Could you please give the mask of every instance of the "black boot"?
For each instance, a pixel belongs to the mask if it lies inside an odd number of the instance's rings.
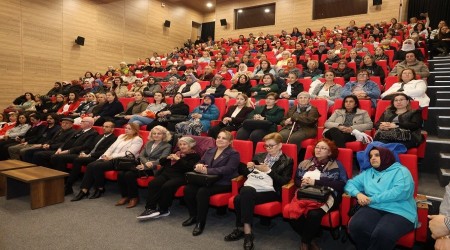
[[[243,243],[244,250],[253,250],[254,248],[253,240],[254,240],[253,234],[245,234],[244,239],[244,245]]]
[[[80,199],[87,198],[89,195],[89,191],[86,192],[86,193],[81,190],[80,191],[77,195],[76,197],[71,200],[72,202],[82,200]]]
[[[201,234],[202,234],[203,231],[205,226],[205,223],[197,223],[193,230],[192,234],[194,235],[192,236],[197,236]]]
[[[184,227],[194,225],[197,221],[196,217],[194,215],[193,217],[189,217],[187,220],[182,223],[182,226],[186,226]]]
[[[90,199],[95,199],[99,198],[105,193],[105,189],[104,188],[102,189],[96,189],[93,195],[88,198]]]

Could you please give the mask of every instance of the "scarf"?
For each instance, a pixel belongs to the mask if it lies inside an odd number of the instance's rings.
[[[317,159],[319,158],[314,157],[312,158],[312,162],[313,164],[306,170],[309,171],[315,171],[313,170],[317,169],[321,172],[323,172],[324,167],[327,165],[330,160],[329,158],[326,158],[322,160]]]
[[[304,105],[302,105],[298,104],[297,107],[297,111],[295,112],[300,113],[305,112],[309,110],[311,107],[311,105],[310,104]]]
[[[205,113],[209,108],[211,105],[207,105],[203,104],[199,106],[199,111],[200,109],[201,113]]]
[[[381,147],[372,147],[374,148],[370,151],[369,152],[369,160],[370,158],[370,152],[375,149],[379,151],[380,157],[380,165],[378,168],[374,168],[375,170],[380,172],[388,168],[393,164],[397,161],[396,160],[392,152],[389,150],[385,148]]]

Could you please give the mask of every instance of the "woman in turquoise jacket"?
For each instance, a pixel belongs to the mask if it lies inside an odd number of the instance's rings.
[[[219,118],[219,110],[215,104],[215,97],[212,95],[206,95],[203,99],[203,103],[199,106],[195,108],[189,116],[190,120],[178,123],[175,127],[177,133],[184,135],[199,135],[203,132],[207,132],[209,130],[211,121]]]
[[[387,149],[380,147],[374,147],[369,153],[370,163],[372,167],[364,171],[352,179],[348,181],[345,187],[345,191],[352,196],[357,198],[358,203],[361,207],[350,220],[349,225],[349,229],[350,235],[356,245],[357,249],[383,249],[385,250],[394,249],[397,240],[415,228],[417,224],[417,210],[414,198],[414,181],[408,169],[396,161],[394,155]]]

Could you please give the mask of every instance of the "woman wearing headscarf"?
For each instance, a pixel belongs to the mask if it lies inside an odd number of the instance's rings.
[[[349,232],[358,250],[367,249],[394,249],[397,241],[404,235],[413,230],[417,225],[417,210],[416,203],[413,196],[414,192],[414,181],[408,169],[396,161],[392,152],[387,149],[380,147],[374,147],[368,154],[372,168],[366,170],[347,182],[345,188],[345,192],[356,198],[360,208],[351,219],[348,226]]]
[[[199,97],[199,94],[201,90],[201,86],[198,82],[198,79],[192,74],[188,74],[190,75],[186,75],[186,83],[183,84],[179,87],[178,92],[179,93],[180,93],[184,96],[182,97],[191,98],[195,98]]]
[[[393,59],[394,60],[402,61],[405,60],[406,54],[406,52],[410,51],[414,51],[414,52],[416,55],[417,60],[423,61],[424,60],[424,56],[420,50],[415,47],[413,39],[406,39],[403,43],[401,49],[396,52]]]
[[[217,107],[214,103],[215,101],[215,97],[211,95],[208,95],[203,98],[203,103],[199,106],[195,108],[189,116],[190,120],[179,123],[175,125],[176,132],[179,134],[188,135],[199,135],[203,132],[207,132],[210,127],[210,122],[213,120],[218,119],[219,115],[219,111]]]

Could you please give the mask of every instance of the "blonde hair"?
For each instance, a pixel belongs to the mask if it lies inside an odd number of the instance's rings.
[[[131,136],[126,134],[123,134],[123,138],[126,142],[126,140],[130,140],[137,136],[139,136],[139,130],[140,128],[138,124],[136,123],[129,123],[125,126],[130,126],[131,129],[134,133],[135,134]]]
[[[163,140],[161,141],[169,142],[171,140],[172,136],[172,134],[164,127],[160,125],[156,125],[158,126],[153,127],[150,132],[149,137],[149,141],[153,141],[152,137],[151,135],[154,130],[159,130],[163,135]]]

